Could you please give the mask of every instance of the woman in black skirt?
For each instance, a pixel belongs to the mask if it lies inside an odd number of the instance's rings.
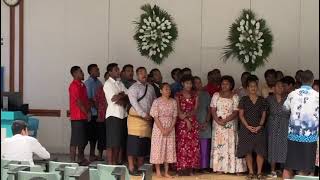
[[[265,131],[264,124],[266,117],[267,104],[264,98],[257,95],[258,85],[257,79],[249,75],[247,82],[248,96],[244,96],[240,101],[239,106],[239,114],[241,121],[239,132],[239,141],[237,155],[240,158],[245,157],[249,171],[248,179],[256,178],[253,171],[253,159],[252,154],[254,151],[257,155],[256,159],[258,168],[257,177],[259,180],[264,178],[261,173],[262,169],[263,163],[267,153],[266,148],[266,136]]]

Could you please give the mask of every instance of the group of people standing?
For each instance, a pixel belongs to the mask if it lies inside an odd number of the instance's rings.
[[[74,79],[69,88],[70,102],[71,135],[70,152],[72,161],[76,160],[76,148],[78,148],[78,161],[85,165],[90,162],[84,158],[84,149],[89,139],[90,145],[90,161],[102,160],[102,153],[106,149],[107,164],[123,164],[127,157],[130,175],[140,175],[137,167],[142,166],[147,159],[155,165],[157,176],[161,176],[160,165],[164,163],[165,177],[172,177],[168,172],[170,168],[177,170],[180,175],[193,175],[195,171],[223,173],[242,173],[248,171],[248,179],[254,178],[263,179],[262,170],[265,158],[271,163],[271,175],[276,176],[276,163],[284,164],[284,177],[292,177],[292,170],[310,172],[314,170],[318,137],[319,113],[319,93],[310,88],[313,82],[315,88],[319,86],[319,80],[315,81],[311,71],[298,71],[295,79],[289,76],[283,77],[282,72],[270,69],[265,72],[266,83],[259,89],[259,79],[248,72],[244,72],[241,77],[242,87],[236,88],[234,78],[227,75],[221,76],[220,69],[214,69],[207,74],[208,84],[204,87],[200,78],[192,75],[192,71],[188,68],[181,69],[176,68],[171,71],[171,75],[175,82],[171,85],[162,81],[161,72],[157,69],[152,69],[148,74],[146,68],[140,67],[135,70],[137,81],[133,80],[134,70],[133,65],[125,65],[121,71],[116,63],[112,63],[107,66],[104,86],[98,79],[100,74],[98,66],[94,63],[88,66],[89,77],[83,84],[84,74],[79,66],[71,67],[71,73]],[[96,141],[98,143],[99,157],[95,156]],[[257,165],[256,174],[254,168],[254,161]]]

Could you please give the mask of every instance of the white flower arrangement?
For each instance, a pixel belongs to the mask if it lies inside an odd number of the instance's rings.
[[[225,50],[223,54],[223,59],[226,60],[230,57],[237,57],[239,61],[243,64],[246,70],[250,71],[254,71],[258,67],[264,64],[272,50],[272,46],[273,38],[270,30],[266,26],[266,22],[262,19],[256,19],[255,14],[250,10],[243,10],[241,16],[237,19],[235,23],[233,23],[230,29],[228,38],[229,44],[224,48]]]
[[[138,50],[140,51],[141,55],[146,56],[150,59],[154,61],[155,63],[160,64],[166,56],[167,57],[173,50],[173,43],[177,38],[178,34],[176,25],[171,17],[168,13],[156,6],[156,5],[152,7],[148,4],[141,7],[142,10],[146,12],[141,15],[139,22],[136,22],[137,26],[137,30],[134,38],[138,44]]]

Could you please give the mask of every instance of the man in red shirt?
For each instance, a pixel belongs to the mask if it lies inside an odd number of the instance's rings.
[[[84,157],[84,150],[87,143],[87,125],[88,117],[90,117],[90,107],[85,84],[82,82],[84,79],[84,74],[79,66],[73,66],[70,71],[72,76],[74,80],[71,83],[69,87],[70,112],[71,128],[70,152],[71,161],[75,163],[76,157],[76,150],[78,147],[78,160],[81,165],[88,165],[89,161]]]
[[[207,76],[208,80],[208,84],[204,87],[204,90],[208,92],[210,94],[211,98],[215,92],[219,92],[221,88],[220,85],[221,77],[221,73],[219,69],[215,69],[211,71],[209,71]]]

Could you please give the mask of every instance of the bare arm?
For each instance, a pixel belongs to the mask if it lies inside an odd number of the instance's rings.
[[[87,113],[89,109],[90,108],[86,107],[80,99],[77,99],[76,102],[77,106],[79,107],[82,112]]]
[[[238,111],[236,110],[234,110],[231,115],[227,116],[224,121],[224,122],[228,122],[234,120],[238,115]]]
[[[159,119],[160,118],[156,117],[155,116],[154,121],[156,125],[160,130],[162,132],[164,132],[164,128],[159,120]]]
[[[243,109],[239,109],[239,117],[243,125],[247,128],[249,126],[244,116],[244,110]]]

